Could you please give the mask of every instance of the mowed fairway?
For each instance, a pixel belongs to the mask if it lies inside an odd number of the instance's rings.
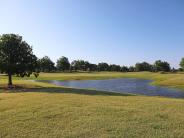
[[[44,137],[69,137],[67,138],[75,137],[127,137],[166,137],[164,138],[173,137],[184,137],[184,99],[177,99],[129,95],[116,94],[112,93],[89,90],[72,89],[55,86],[50,84],[27,81],[24,79],[34,79],[32,78],[25,78],[22,80],[19,78],[14,78],[14,83],[23,87],[15,90],[10,91],[3,89],[5,82],[7,81],[5,76],[1,77],[0,82],[3,86],[0,90],[0,137]],[[53,80],[88,79],[100,79],[126,77],[149,78],[155,80],[154,84],[158,84],[166,86],[184,88],[184,74],[165,74],[142,72],[144,73],[110,73],[107,72],[103,73],[58,73],[42,74],[41,72],[39,79]]]

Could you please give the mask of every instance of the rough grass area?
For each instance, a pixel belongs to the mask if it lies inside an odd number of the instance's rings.
[[[7,81],[5,76],[0,76],[0,82],[1,86],[0,91],[0,137],[10,137],[14,138],[27,137],[25,138],[32,137],[36,138],[39,137],[65,137],[67,138],[84,137],[88,138],[93,137],[123,137],[127,138],[132,137],[155,137],[162,138],[184,137],[184,100],[180,99],[174,99],[155,97],[139,96],[104,92],[92,90],[85,90],[65,88],[45,83],[35,82],[22,80],[19,78],[14,78],[14,82],[18,87],[12,91],[4,89],[4,88]],[[184,74],[163,74],[142,72],[144,73],[82,73],[40,74],[39,79],[67,80],[74,79],[99,79],[123,77],[131,77],[151,79],[155,80],[155,84],[163,85],[167,86],[184,88]]]
[[[184,101],[182,100],[171,99],[151,97],[129,96],[120,96],[104,94],[81,94],[48,92],[44,92],[12,93],[4,93],[0,94],[0,133],[0,137],[13,137],[11,138],[19,137],[71,137],[143,137],[147,138],[148,137],[184,137]]]

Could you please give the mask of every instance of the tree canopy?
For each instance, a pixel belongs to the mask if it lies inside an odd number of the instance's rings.
[[[155,61],[154,65],[155,71],[163,71],[168,72],[172,69],[171,68],[169,63],[165,61],[164,61],[159,60]]]
[[[109,66],[109,71],[117,71],[117,72],[121,71],[121,66],[119,65],[113,64]]]
[[[182,58],[180,64],[181,69],[182,68],[183,71],[184,69],[184,58]]]
[[[139,72],[140,71],[152,71],[152,65],[150,65],[150,64],[146,62],[141,62],[143,63],[136,63],[135,68],[135,70]]]
[[[107,63],[101,62],[103,63],[99,63],[98,66],[98,71],[108,71],[109,69],[109,65]]]
[[[129,68],[129,72],[134,72],[135,71],[135,67],[131,66]]]
[[[55,70],[55,64],[48,56],[44,56],[44,57],[38,60],[39,70],[39,71],[44,72],[50,72]]]
[[[8,84],[11,88],[12,84],[12,75],[16,74],[17,75],[22,77],[26,76],[30,76],[30,74],[36,70],[37,64],[37,57],[33,54],[32,49],[32,48],[29,44],[22,40],[22,37],[18,35],[14,34],[2,34],[4,35],[0,36],[0,68],[1,72],[7,73],[9,77],[9,81]]]
[[[71,64],[71,69],[74,70],[79,70],[86,71],[90,70],[90,63],[88,61],[80,60],[74,60]]]
[[[128,72],[129,70],[127,66],[122,66],[121,69],[122,72]]]
[[[57,60],[57,66],[56,64],[57,69],[61,71],[65,71],[70,70],[70,63],[67,57],[62,56],[62,57]]]

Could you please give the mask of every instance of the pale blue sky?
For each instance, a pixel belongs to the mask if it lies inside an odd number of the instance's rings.
[[[9,33],[14,33],[22,35],[24,39],[31,45],[33,46],[34,52],[39,58],[47,54],[54,61],[61,56],[67,56],[70,60],[79,59],[84,59],[94,63],[103,62],[113,63],[123,65],[133,65],[137,62],[146,61],[152,63],[157,59],[161,59],[170,62],[172,66],[178,67],[179,62],[182,57],[184,57],[184,0],[0,0],[0,34]]]

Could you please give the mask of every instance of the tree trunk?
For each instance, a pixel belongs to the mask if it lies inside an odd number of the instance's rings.
[[[12,76],[9,72],[8,77],[8,88],[12,89],[13,88],[12,81]]]

